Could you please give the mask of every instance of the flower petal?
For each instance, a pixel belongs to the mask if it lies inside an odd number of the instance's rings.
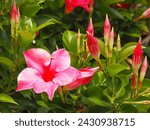
[[[66,69],[70,66],[70,56],[68,52],[64,49],[59,49],[61,50],[58,50],[53,53],[52,52],[52,57],[50,69],[56,72],[62,71]]]
[[[50,55],[46,50],[38,48],[34,48],[36,49],[30,49],[24,52],[24,56],[28,67],[29,67],[33,68],[37,70],[41,73],[43,73],[44,69],[44,68],[42,67],[47,66],[50,64],[51,57]]]
[[[18,86],[16,90],[17,91],[29,89],[33,88],[33,84],[41,78],[41,77],[38,71],[34,69],[30,68],[26,68],[19,74],[18,79]]]
[[[63,86],[70,83],[76,79],[80,74],[80,72],[76,69],[72,67],[70,67],[64,71],[57,74],[56,75],[54,79],[53,78],[53,82],[54,82],[60,86]]]
[[[70,84],[66,85],[64,89],[70,90],[74,90],[75,89],[81,85],[83,85],[88,84],[91,80],[94,74],[98,69],[98,67],[94,68],[83,68],[79,70],[80,72],[80,74],[77,79],[71,82]]]
[[[52,101],[54,94],[58,87],[58,85],[52,82],[49,82],[49,87],[46,87],[48,88],[44,91],[48,94],[50,100]]]

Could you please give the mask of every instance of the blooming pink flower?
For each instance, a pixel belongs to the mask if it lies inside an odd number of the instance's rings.
[[[88,47],[91,54],[95,59],[98,59],[100,55],[100,48],[97,40],[94,36],[94,31],[92,21],[92,19],[91,19],[86,32],[87,42]]]
[[[98,67],[94,68],[87,67],[89,68],[83,68],[79,69],[80,73],[80,74],[77,78],[77,79],[73,81],[64,87],[65,90],[73,90],[77,88],[81,85],[85,85],[89,83],[91,80],[94,74],[98,69]]]
[[[150,18],[150,8],[149,8],[143,12],[142,16],[145,18]]]
[[[141,38],[140,38],[137,45],[136,44],[136,48],[134,50],[132,57],[132,65],[134,73],[137,73],[141,64],[142,60],[142,52],[143,54],[142,49],[141,42]]]
[[[65,0],[66,5],[65,8],[65,12],[67,13],[71,13],[75,8],[79,6],[80,7],[84,8],[87,12],[90,12],[90,10],[88,6],[90,4],[90,0]]]
[[[70,67],[70,57],[67,51],[63,49],[58,50],[52,53],[51,55],[45,50],[37,48],[33,49],[30,49],[24,52],[24,56],[27,64],[27,68],[26,68],[19,74],[18,79],[18,84],[17,91],[29,89],[33,88],[32,89],[37,93],[39,93],[46,92],[51,100],[53,99],[54,93],[59,86],[63,86],[68,84],[75,80],[79,74],[79,71],[72,67]]]
[[[14,3],[11,10],[10,16],[11,22],[12,22],[16,24],[20,22],[20,12],[18,7],[17,9],[16,1],[14,0]]]

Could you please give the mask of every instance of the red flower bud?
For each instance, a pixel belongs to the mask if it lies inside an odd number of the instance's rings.
[[[104,24],[104,37],[105,45],[108,45],[109,38],[111,26],[107,15],[106,14],[106,18]]]
[[[141,42],[141,38],[140,38],[137,45],[136,44],[136,48],[134,50],[132,57],[132,63],[133,73],[138,73],[139,68],[142,61],[142,52],[143,54],[142,49]]]
[[[111,57],[112,56],[112,52],[114,41],[114,29],[113,27],[110,33],[110,34],[109,38],[110,36],[109,41],[108,47],[109,49],[109,56]]]
[[[140,75],[140,79],[142,82],[144,78],[148,67],[147,56],[146,56],[142,65]]]
[[[90,52],[93,57],[93,58],[98,59],[100,55],[100,49],[97,39],[93,36],[87,32],[87,36],[86,34],[87,38],[87,44]]]
[[[147,11],[146,9],[142,15],[144,18],[150,18],[150,8],[147,9]]]
[[[97,40],[94,36],[94,30],[92,22],[92,20],[91,18],[86,32],[87,42],[88,47],[91,54],[95,59],[98,59],[100,55],[100,48]]]
[[[20,15],[19,8],[17,8],[16,1],[14,0],[14,3],[11,10],[10,17],[12,23],[18,24],[20,21]]]
[[[92,21],[92,18],[90,18],[90,21],[88,26],[87,31],[90,35],[94,36],[94,29]]]

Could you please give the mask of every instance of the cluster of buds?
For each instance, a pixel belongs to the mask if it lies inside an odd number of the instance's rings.
[[[105,49],[105,53],[107,58],[110,57],[112,57],[112,51],[114,43],[114,28],[112,27],[111,29],[111,27],[107,14],[106,17],[104,24],[104,35]]]
[[[133,72],[132,81],[132,86],[131,86],[135,93],[137,89],[137,95],[140,90],[142,85],[142,83],[144,78],[148,67],[147,58],[146,56],[145,59],[143,63],[143,64],[142,63],[142,56],[143,52],[142,51],[141,38],[140,38],[134,50],[132,57],[132,68]],[[138,72],[140,67],[140,65],[141,67],[140,76],[139,81],[138,78]],[[141,65],[141,63],[142,65],[142,67]]]
[[[17,30],[19,26],[20,20],[20,13],[19,9],[16,4],[16,1],[14,0],[14,1],[11,11],[10,15],[11,29],[11,33],[12,37],[16,38],[17,36],[16,37],[17,33]]]

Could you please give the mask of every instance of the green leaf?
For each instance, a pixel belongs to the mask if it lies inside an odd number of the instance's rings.
[[[22,6],[21,7],[22,14],[30,17],[34,16],[40,9],[40,7],[39,3],[34,0],[26,0]]]
[[[110,10],[114,15],[123,20],[124,20],[124,18],[122,14],[118,11],[112,8],[110,8]]]
[[[43,100],[38,100],[37,103],[39,106],[49,109],[49,106],[42,101]]]
[[[15,66],[14,62],[10,59],[5,57],[0,57],[0,64],[4,64],[5,65],[11,69],[12,69],[12,71]]]
[[[20,31],[19,33],[19,37],[20,39],[19,40],[22,46],[23,45],[25,47],[31,46],[30,45],[34,38],[34,36],[31,32],[25,31]]]
[[[60,25],[61,22],[57,20],[52,18],[53,19],[50,19],[46,22],[40,25],[33,30],[33,34],[34,33],[42,29],[43,28],[53,24],[59,23]]]
[[[18,103],[14,101],[15,100],[11,97],[5,94],[0,94],[0,102],[11,103],[18,105]]]
[[[122,48],[118,55],[117,62],[120,63],[121,62],[133,53],[133,49],[134,50],[137,43],[133,42],[132,42],[125,44]]]
[[[46,0],[46,4],[49,8],[53,10],[57,10],[58,9],[64,5],[64,0]]]
[[[97,98],[90,97],[86,99],[86,101],[95,105],[106,107],[109,107],[111,105]]]
[[[22,30],[32,32],[36,27],[36,23],[33,19],[29,17],[23,16],[21,20],[21,25],[20,23],[21,29]]]
[[[63,34],[62,41],[63,39],[63,45],[66,49],[75,53],[77,52],[77,39],[76,41],[77,34],[76,33],[72,31],[66,30]]]
[[[120,72],[126,69],[129,69],[127,67],[117,63],[113,64],[112,64],[107,67],[107,71],[110,75],[110,76],[114,77],[116,75]]]
[[[145,90],[146,89],[150,88],[150,79],[146,79],[146,77],[143,81],[141,89]]]

